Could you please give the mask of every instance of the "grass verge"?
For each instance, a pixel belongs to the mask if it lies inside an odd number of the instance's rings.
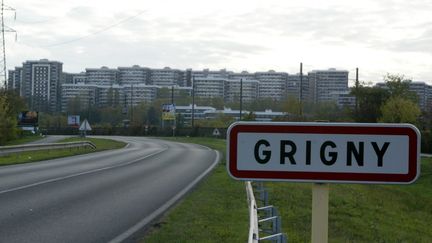
[[[421,175],[418,181],[411,185],[372,185],[330,184],[329,221],[329,242],[432,242],[432,231],[428,223],[432,221],[432,159],[423,157]],[[228,175],[223,162],[190,194],[180,203],[166,214],[148,233],[142,242],[247,242],[247,233],[249,223],[244,184],[233,180]],[[270,204],[275,205],[281,214],[283,231],[287,233],[290,242],[310,242],[311,232],[311,201],[312,185],[308,183],[298,183],[266,182],[264,186],[268,187]],[[225,154],[226,146],[224,140],[205,138],[176,138],[169,140],[201,144],[218,150]]]
[[[226,173],[225,164],[225,155],[213,171],[189,194],[181,202],[171,209],[156,223],[151,228],[142,242],[239,242],[245,242],[248,232],[248,212],[245,194],[244,183],[232,180]],[[201,144],[220,151],[224,156],[225,154],[225,140],[206,138],[169,138],[169,140],[175,141]]]
[[[71,138],[67,138],[59,142],[87,141],[91,141],[96,145],[97,149],[85,148],[59,149],[35,151],[12,154],[5,156],[0,157],[0,165],[5,165],[18,164],[38,161],[59,158],[88,153],[100,151],[120,148],[125,147],[126,143],[118,141],[108,139],[96,138],[82,138],[75,137]]]
[[[24,136],[20,138],[10,141],[9,141],[5,144],[6,146],[17,145],[24,144],[30,142],[36,141],[41,139],[44,138],[38,135],[33,135],[31,136]]]

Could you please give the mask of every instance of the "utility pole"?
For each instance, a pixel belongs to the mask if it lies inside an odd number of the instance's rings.
[[[303,77],[303,65],[301,61],[300,66],[300,79],[299,96],[299,113],[301,117],[302,115],[302,93]]]
[[[172,84],[171,91],[171,104],[174,104],[174,87]]]
[[[355,99],[356,97],[355,104],[355,110],[356,118],[358,118],[358,105],[359,107],[358,100],[358,96],[359,80],[359,68],[356,68],[356,73],[355,90],[356,95]]]
[[[195,78],[196,77],[192,76],[192,110],[191,125],[193,129],[194,127],[194,118],[195,102]]]
[[[15,39],[17,38],[16,31],[13,29],[5,25],[4,20],[4,11],[8,10],[10,11],[14,11],[15,14],[14,19],[16,19],[16,10],[4,4],[4,0],[1,0],[1,28],[2,36],[1,34],[2,42],[2,58],[0,66],[0,80],[3,79],[4,83],[4,89],[7,89],[7,74],[6,55],[5,34],[5,32],[11,32],[15,33]]]
[[[131,105],[131,122],[130,120],[131,124],[133,120],[133,84],[131,84],[131,97],[130,101]]]
[[[241,77],[240,82],[240,106],[239,117],[239,121],[243,120],[242,119],[242,100],[243,96],[242,98],[243,95],[242,90],[243,84],[243,80]]]

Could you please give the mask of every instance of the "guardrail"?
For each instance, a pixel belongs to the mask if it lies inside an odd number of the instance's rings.
[[[268,204],[268,194],[261,182],[258,183],[257,190],[259,193],[259,200],[263,206],[258,208],[257,204],[257,200],[255,198],[252,185],[250,181],[246,181],[246,186],[247,196],[249,208],[250,222],[249,232],[248,243],[257,243],[263,241],[271,241],[279,243],[286,243],[288,239],[286,234],[281,233],[282,226],[281,225],[281,218],[278,213],[277,209],[273,206]],[[266,234],[264,236],[260,237],[259,232]]]
[[[92,149],[96,149],[96,145],[91,142],[87,141],[79,141],[77,142],[53,143],[41,144],[27,144],[23,145],[5,146],[0,146],[0,156],[3,156],[11,154],[24,152],[31,151],[43,150],[68,148],[85,147],[91,147]]]
[[[246,182],[247,200],[248,198],[249,213],[250,221],[249,236],[248,243],[258,243],[259,237],[258,219],[257,210],[257,206],[254,195],[251,183],[252,182],[248,181]]]

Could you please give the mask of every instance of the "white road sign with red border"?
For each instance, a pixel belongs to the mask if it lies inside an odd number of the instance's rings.
[[[237,122],[229,127],[227,137],[227,170],[233,178],[241,180],[256,180],[314,182],[353,183],[406,184],[414,182],[420,174],[420,134],[417,128],[410,124],[331,123],[300,123],[280,122],[276,123],[248,122]]]

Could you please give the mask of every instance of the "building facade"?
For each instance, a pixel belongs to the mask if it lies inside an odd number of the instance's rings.
[[[240,98],[240,87],[242,87],[242,101],[245,102],[251,102],[257,99],[258,97],[259,86],[259,82],[257,80],[249,79],[244,79],[246,80],[240,79],[226,79],[224,82],[224,100],[227,102],[239,102]]]
[[[137,65],[135,65],[131,67],[120,67],[118,68],[119,74],[119,84],[122,85],[139,85],[150,84],[150,70],[149,68],[141,67]]]
[[[31,110],[56,112],[61,110],[61,92],[62,70],[62,62],[50,61],[46,59],[42,59],[37,61],[27,61],[23,63],[21,85],[21,94],[28,102]]]
[[[168,67],[166,67],[162,69],[151,69],[150,74],[150,80],[148,84],[167,87],[177,85],[183,86],[184,82],[184,74],[185,73],[180,70],[176,69],[172,69]]]
[[[86,76],[86,83],[93,85],[101,85],[108,86],[118,84],[118,69],[112,69],[105,66],[104,66],[100,68],[87,68],[85,72]]]
[[[348,71],[342,70],[337,70],[332,68],[327,70],[314,70],[308,73],[309,93],[309,100],[314,103],[329,102],[335,102],[334,98],[333,93],[339,93],[348,91]]]
[[[286,86],[287,78],[288,74],[283,72],[276,72],[272,70],[266,72],[259,72],[255,73],[255,77],[259,82],[259,98],[270,98],[276,100],[282,100],[286,99]]]

